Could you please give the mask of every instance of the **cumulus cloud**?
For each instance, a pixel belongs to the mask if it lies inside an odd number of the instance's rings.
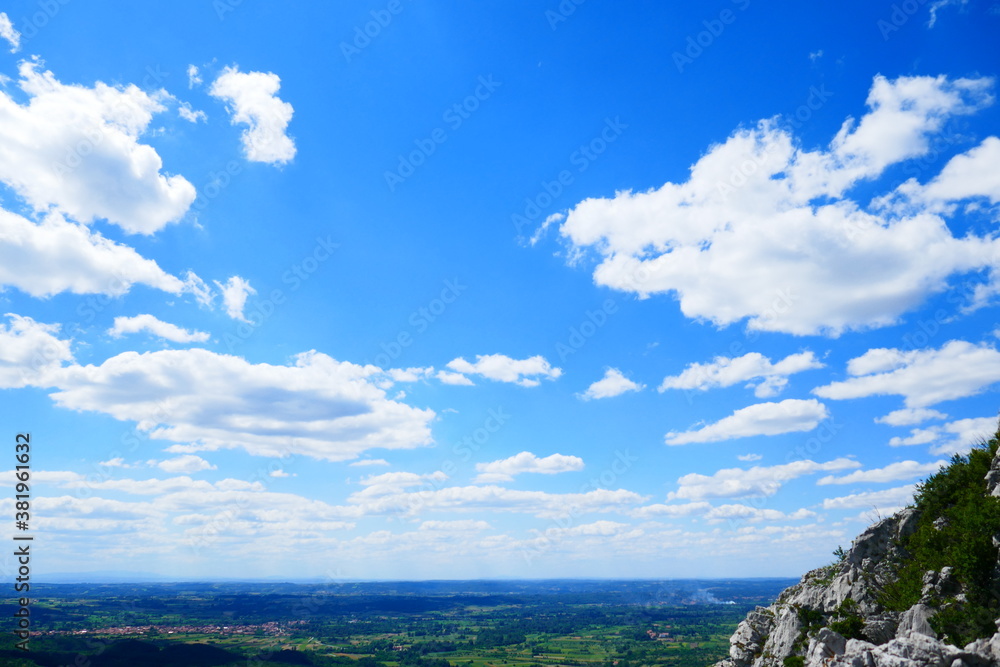
[[[306,538],[315,540],[317,534],[326,535],[353,528],[354,523],[343,520],[355,511],[293,494],[269,492],[262,483],[231,479],[224,479],[214,483],[183,476],[164,479],[132,479],[118,477],[100,480],[87,479],[84,475],[60,472],[43,473],[46,482],[68,489],[86,488],[92,493],[108,491],[144,497],[140,502],[111,500],[95,496],[84,499],[68,496],[39,498],[39,510],[45,499],[45,517],[53,539],[65,539],[64,531],[78,529],[77,520],[92,520],[92,525],[83,526],[89,542],[93,542],[95,534],[106,532],[103,549],[114,543],[122,530],[130,533],[120,546],[133,551],[151,546],[162,555],[178,547],[188,555],[230,550],[238,544],[245,554],[263,541],[285,544]],[[135,540],[136,532],[141,532],[146,539]],[[90,548],[81,544],[81,551]]]
[[[252,287],[248,281],[239,276],[233,276],[224,284],[216,281],[216,285],[221,292],[224,306],[228,315],[232,318],[244,322],[248,322],[243,312],[249,295],[256,294],[256,290]]]
[[[508,458],[486,463],[477,463],[475,467],[480,474],[474,479],[475,483],[490,483],[512,481],[515,475],[527,473],[556,474],[566,472],[582,470],[585,464],[580,457],[556,454],[541,458],[530,452],[525,451]]]
[[[429,424],[435,415],[434,411],[417,409],[386,397],[382,370],[339,361],[314,351],[297,355],[293,365],[252,364],[243,359],[195,348],[144,353],[125,352],[96,365],[65,367],[54,373],[51,384],[59,389],[51,395],[60,407],[104,413],[122,421],[133,421],[153,439],[176,442],[167,451],[186,454],[238,447],[258,456],[284,456],[298,454],[332,461],[351,460],[370,448],[397,449],[414,448],[431,442]]]
[[[690,179],[643,192],[619,191],[614,197],[586,199],[575,206],[559,228],[576,258],[592,250],[600,258],[593,277],[597,284],[640,295],[674,293],[685,316],[725,326],[745,319],[750,329],[792,333],[837,335],[845,331],[890,325],[947,286],[949,276],[996,269],[997,243],[992,234],[954,236],[942,217],[926,212],[901,217],[867,210],[847,194],[857,182],[879,177],[887,167],[928,154],[931,140],[953,116],[973,113],[991,102],[992,79],[949,79],[945,77],[903,77],[893,80],[875,77],[867,101],[869,109],[858,121],[848,118],[826,148],[809,152],[774,119],[734,133],[724,143],[712,146],[691,168]]]
[[[637,392],[643,390],[645,386],[628,379],[617,368],[608,368],[603,378],[590,385],[586,391],[579,395],[581,399],[588,400],[615,397],[627,392]]]
[[[281,79],[273,73],[253,72],[243,73],[235,66],[226,68],[214,82],[209,91],[211,95],[225,102],[231,114],[233,124],[242,124],[248,126],[241,136],[245,156],[249,161],[262,162],[278,165],[288,163],[296,154],[295,143],[286,133],[294,111],[292,105],[277,97]]]
[[[58,338],[60,326],[39,323],[28,317],[7,313],[9,324],[0,323],[0,389],[18,388],[33,385],[37,386],[46,385],[50,376],[67,362],[73,361],[70,341]]]
[[[446,366],[458,374],[477,375],[495,381],[512,383],[527,387],[534,387],[540,385],[540,379],[553,380],[561,376],[562,370],[551,366],[549,362],[540,355],[521,360],[514,359],[502,354],[476,355],[476,361],[472,363],[460,357],[449,362]],[[445,382],[451,384],[467,384],[445,372],[446,377]]]
[[[705,514],[705,520],[709,523],[718,523],[724,521],[740,520],[749,523],[755,523],[765,521],[798,521],[816,517],[816,513],[803,507],[791,513],[767,508],[757,508],[740,504],[726,504],[714,508]]]
[[[384,459],[363,459],[349,463],[349,466],[356,467],[381,466],[390,466],[389,462]]]
[[[912,199],[929,204],[937,202],[948,203],[978,197],[983,197],[993,204],[1000,202],[1000,138],[988,137],[977,146],[962,154],[952,157],[938,175],[922,187],[913,178],[900,186],[900,192]]]
[[[860,463],[851,459],[840,458],[822,464],[811,460],[802,460],[774,466],[755,466],[749,469],[736,468],[722,469],[710,476],[694,473],[687,474],[678,479],[679,490],[668,494],[668,500],[681,499],[701,501],[707,498],[736,498],[754,496],[765,497],[774,496],[784,483],[802,476],[819,472],[831,472],[862,467]]]
[[[679,375],[665,377],[658,390],[663,392],[669,389],[699,390],[704,391],[717,387],[727,387],[739,383],[762,379],[756,383],[752,382],[746,386],[755,388],[755,395],[761,399],[777,395],[787,384],[789,375],[804,371],[824,367],[811,351],[791,355],[775,363],[760,353],[752,352],[737,358],[717,357],[709,364],[694,363],[690,365]]]
[[[846,509],[875,508],[885,515],[905,506],[912,501],[916,485],[911,484],[886,490],[853,494],[841,497],[826,499],[822,502],[823,509],[830,509],[835,510]]]
[[[165,322],[149,314],[143,314],[131,317],[120,316],[115,318],[113,327],[108,330],[108,334],[117,338],[126,334],[139,333],[145,331],[155,336],[178,343],[204,342],[209,339],[209,334],[205,332],[187,330],[170,323]]]
[[[20,33],[14,27],[8,15],[4,12],[0,12],[0,38],[6,40],[10,45],[10,53],[16,53],[20,48]]]
[[[945,401],[976,395],[1000,379],[1000,352],[986,344],[976,345],[967,341],[951,340],[939,349],[904,350],[880,348],[870,350],[860,357],[850,360],[847,373],[855,377],[816,388],[813,393],[824,398],[839,400],[881,395],[898,395],[904,397],[907,408],[924,408]]]
[[[926,421],[947,419],[948,415],[937,410],[925,408],[907,408],[894,411],[884,416],[875,419],[875,423],[882,423],[893,426],[901,426],[918,424]]]
[[[763,457],[762,455],[753,453],[742,455],[738,455],[737,459],[744,462],[753,462],[761,460]]]
[[[182,177],[162,174],[162,159],[152,147],[138,142],[154,115],[165,110],[164,102],[171,97],[164,92],[146,93],[134,85],[115,87],[99,82],[91,88],[60,83],[50,71],[41,71],[37,61],[25,61],[20,64],[20,87],[28,96],[28,104],[20,105],[8,94],[0,89],[0,143],[6,148],[0,158],[0,181],[10,186],[38,212],[53,208],[82,223],[104,218],[131,233],[151,234],[170,223],[180,220],[196,197],[195,187]]]
[[[909,437],[893,437],[888,444],[893,447],[932,444],[931,453],[936,455],[949,454],[965,454],[975,445],[991,437],[997,428],[997,420],[993,417],[984,417],[955,420],[947,424],[920,429],[912,429]]]
[[[207,116],[204,111],[192,109],[191,105],[186,102],[181,102],[178,107],[178,113],[181,118],[189,122],[194,123],[207,121]]]
[[[421,474],[409,472],[390,472],[377,475],[371,475],[363,479],[359,483],[366,487],[363,491],[353,494],[354,499],[362,499],[389,494],[394,494],[414,486],[441,486],[449,477],[441,470],[426,474]]]
[[[824,477],[817,481],[817,485],[838,485],[873,482],[878,483],[885,483],[925,476],[936,472],[942,467],[947,465],[947,461],[943,460],[922,464],[912,460],[908,460],[887,465],[882,468],[856,471],[845,476],[837,477],[832,475]]]
[[[716,507],[705,501],[698,501],[682,504],[656,504],[638,508],[629,514],[639,518],[675,517],[699,516],[708,523],[717,523],[727,520],[739,520],[748,522],[801,520],[817,516],[814,512],[803,508],[791,513],[786,513],[779,510],[753,507],[741,504],[725,504]]]
[[[454,532],[464,533],[481,531],[492,528],[488,522],[481,520],[470,520],[439,521],[435,520],[425,521],[421,523],[418,529],[422,531],[431,531]]]
[[[134,249],[113,242],[79,224],[74,223],[55,213],[45,216],[40,223],[34,223],[21,216],[0,208],[0,287],[10,285],[32,296],[44,298],[65,292],[119,296],[129,291],[134,284],[141,284],[173,294],[191,293],[198,297],[201,280],[190,272],[184,280],[166,273],[153,261],[142,257]]]
[[[211,464],[204,459],[196,455],[189,454],[182,455],[156,463],[157,467],[171,474],[190,474],[205,470],[215,470],[216,466]]]
[[[709,503],[705,501],[699,501],[680,504],[657,504],[649,505],[637,508],[629,513],[633,516],[641,518],[671,517],[671,518],[692,516],[697,515],[702,515],[712,510],[713,506]]]
[[[425,486],[422,490],[374,493],[366,489],[348,497],[348,502],[355,507],[359,515],[413,516],[423,512],[436,511],[454,512],[459,511],[525,513],[542,518],[562,518],[590,513],[625,512],[649,498],[628,490],[598,489],[583,493],[568,493],[564,494],[510,489],[495,485],[451,487],[423,479],[399,480]]]
[[[464,375],[442,370],[437,372],[436,376],[438,380],[445,384],[463,386],[473,386],[474,382]]]
[[[668,432],[664,438],[667,445],[713,442],[760,435],[775,435],[792,432],[810,431],[830,415],[823,404],[815,400],[787,399],[777,403],[769,402],[752,405],[735,411],[732,415],[721,420],[698,429],[685,432]]]

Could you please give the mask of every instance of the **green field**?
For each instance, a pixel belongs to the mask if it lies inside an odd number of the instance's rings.
[[[131,586],[52,587],[32,603],[33,628],[29,654],[7,647],[0,654],[0,664],[103,667],[122,665],[265,665],[290,664],[362,667],[634,667],[651,666],[702,667],[726,656],[734,627],[755,604],[768,602],[788,581],[751,582],[689,584],[654,582],[575,582],[545,586],[540,583],[509,584],[495,591],[469,584],[361,584],[330,586],[251,585]],[[727,604],[702,604],[690,599],[692,595],[726,598]]]

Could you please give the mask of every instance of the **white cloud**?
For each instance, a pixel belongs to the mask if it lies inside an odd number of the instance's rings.
[[[709,523],[717,523],[728,520],[739,520],[751,523],[766,521],[797,521],[816,517],[816,513],[803,507],[790,514],[778,510],[766,508],[757,508],[740,504],[726,504],[714,508],[705,514],[705,520]]]
[[[756,352],[752,352],[737,358],[717,357],[709,364],[694,363],[690,365],[678,376],[669,376],[664,379],[658,390],[662,393],[668,389],[694,389],[702,391],[717,387],[727,387],[739,383],[764,378],[760,383],[748,385],[755,387],[755,395],[760,398],[775,396],[786,386],[789,375],[812,369],[822,368],[823,364],[819,362],[811,351],[807,351],[789,356],[773,364],[770,359]]]
[[[491,529],[490,524],[485,520],[468,520],[439,521],[435,520],[425,521],[420,524],[419,530],[424,531],[457,532],[462,533],[474,532]]]
[[[76,530],[78,521],[89,521],[84,534],[91,543],[97,534],[105,533],[101,554],[106,558],[109,551],[124,549],[133,554],[138,550],[148,549],[159,554],[182,553],[187,556],[222,554],[237,547],[244,556],[262,543],[299,544],[303,538],[315,543],[318,535],[329,535],[354,528],[354,524],[342,519],[357,512],[351,508],[334,506],[294,494],[269,492],[262,484],[227,478],[215,483],[183,477],[140,480],[125,478],[91,480],[80,474],[38,471],[46,482],[70,489],[86,488],[90,492],[112,491],[145,497],[142,502],[110,500],[96,496],[84,499],[67,496],[38,498],[40,511],[44,507],[47,532],[53,540],[66,540],[65,531]],[[89,551],[87,544],[73,544],[75,554]],[[128,533],[126,540],[117,539],[122,530]],[[144,539],[135,539],[138,532]]]
[[[354,499],[362,499],[389,494],[394,494],[414,486],[439,486],[449,478],[444,472],[440,471],[426,474],[420,474],[409,472],[391,472],[375,475],[362,479],[359,483],[366,487],[363,491],[353,494]]]
[[[351,460],[369,448],[395,449],[416,447],[431,443],[429,424],[436,414],[387,399],[385,391],[372,380],[385,381],[381,369],[341,362],[316,352],[298,354],[292,366],[249,363],[243,359],[195,348],[144,353],[124,352],[97,365],[73,366],[54,372],[51,384],[59,388],[52,396],[60,407],[104,413],[124,421],[133,421],[153,439],[184,443],[171,446],[168,451],[181,454],[240,447],[257,456],[284,456],[298,454],[332,461]]]
[[[9,326],[0,322],[0,389],[18,388],[33,385],[37,386],[47,384],[47,379],[66,362],[73,362],[73,356],[69,341],[58,339],[59,325],[40,324],[28,317],[7,313]]]
[[[631,515],[639,518],[670,517],[685,517],[695,515],[702,515],[710,511],[713,506],[709,503],[702,500],[697,502],[690,502],[683,504],[655,504],[637,508],[630,513]]]
[[[134,249],[113,242],[79,224],[70,222],[55,212],[46,216],[37,224],[0,207],[0,286],[11,285],[34,297],[47,297],[67,291],[78,294],[101,294],[119,296],[127,292],[135,284],[142,284],[173,294],[194,293],[201,280],[189,273],[185,280],[166,274],[154,261],[141,257]]]
[[[188,77],[189,89],[199,85],[203,83],[203,80],[200,75],[200,69],[196,65],[190,64],[186,70]]]
[[[880,176],[888,166],[928,154],[931,139],[951,116],[972,113],[991,102],[992,79],[948,79],[944,77],[901,77],[891,81],[879,76],[874,79],[867,101],[870,110],[857,122],[849,118],[825,150],[808,151],[775,121],[763,121],[754,128],[737,131],[722,144],[713,146],[692,166],[689,180],[642,192],[618,192],[614,197],[586,199],[573,208],[560,228],[574,258],[591,248],[600,258],[593,277],[597,284],[640,295],[674,293],[685,316],[725,325],[748,319],[748,328],[804,335],[822,333],[835,336],[847,330],[887,326],[947,286],[948,276],[995,267],[997,243],[990,234],[955,237],[941,217],[924,213],[906,217],[880,217],[846,196],[853,184]]]
[[[298,475],[288,473],[282,469],[276,469],[268,473],[270,477],[275,478],[287,478],[296,476]]]
[[[924,429],[912,429],[910,437],[904,437],[896,436],[890,439],[889,445],[893,447],[904,446],[913,446],[927,444],[933,442],[938,439],[940,432],[939,427]]]
[[[823,509],[831,509],[835,510],[844,509],[875,508],[884,514],[888,514],[897,509],[905,506],[912,501],[915,488],[914,484],[908,485],[880,491],[866,492],[823,500]]]
[[[227,314],[232,318],[244,322],[248,322],[243,312],[249,295],[256,294],[256,290],[252,287],[248,281],[239,276],[232,276],[225,284],[215,281],[217,286],[222,293],[223,301]]]
[[[642,391],[646,386],[627,379],[617,368],[608,368],[603,378],[590,385],[586,391],[579,395],[581,399],[588,400],[615,397],[630,391],[635,392]]]
[[[694,473],[687,474],[678,479],[679,489],[668,494],[668,500],[681,499],[700,501],[711,497],[728,498],[736,498],[753,496],[768,497],[774,495],[785,482],[810,474],[858,468],[861,464],[851,459],[841,458],[825,463],[817,463],[811,460],[802,460],[770,467],[758,466],[747,469],[736,468],[722,469],[710,476]]]
[[[988,345],[975,345],[966,341],[952,340],[940,348],[905,351],[894,349],[873,349],[849,362],[848,372],[855,377],[816,388],[812,392],[820,397],[837,400],[866,397],[876,395],[903,395],[907,408],[923,408],[945,401],[976,395],[1000,379],[1000,352]]]
[[[286,131],[293,114],[293,106],[277,97],[281,79],[273,73],[254,72],[242,73],[235,67],[227,67],[211,86],[210,95],[226,102],[232,117],[232,124],[243,124],[249,127],[241,134],[245,157],[250,161],[262,162],[280,165],[292,160],[296,152],[293,140],[287,136]]]
[[[207,121],[207,116],[205,112],[200,110],[193,110],[188,102],[181,102],[178,107],[178,113],[181,118],[192,123],[202,122]]]
[[[572,526],[559,531],[562,536],[600,536],[605,537],[619,534],[633,527],[623,523],[604,520],[600,520],[594,522]]]
[[[761,435],[775,435],[792,432],[810,431],[830,415],[823,404],[815,400],[787,399],[777,403],[772,402],[756,404],[737,410],[731,415],[721,420],[698,429],[685,432],[668,432],[665,437],[666,444],[671,445],[712,442]]]
[[[106,467],[122,467],[124,468],[131,467],[124,463],[124,457],[115,457],[106,461],[99,462],[98,465]]]
[[[537,244],[539,240],[543,237],[546,231],[553,225],[562,222],[566,217],[565,213],[559,212],[548,215],[529,240],[529,245],[533,246]]]
[[[424,378],[429,377],[433,374],[433,367],[411,367],[404,369],[385,369],[386,373],[393,383],[410,383],[417,382]]]
[[[901,426],[918,424],[926,421],[947,419],[948,415],[937,410],[925,408],[908,408],[894,411],[882,417],[874,419],[876,423],[882,423],[893,426]]]
[[[190,474],[205,470],[214,470],[218,468],[202,458],[195,455],[188,454],[178,456],[173,458],[158,462],[157,467],[171,474]]]
[[[790,514],[775,509],[757,508],[740,504],[725,504],[714,508],[710,503],[702,501],[676,505],[657,504],[638,508],[629,514],[639,518],[699,516],[708,523],[718,523],[725,520],[732,520],[736,519],[752,523],[763,521],[777,521],[800,520],[815,517],[815,513],[806,509],[800,509]]]
[[[468,386],[474,386],[474,383],[468,378],[460,373],[455,373],[442,370],[437,372],[436,376],[442,383],[451,385]]]
[[[738,455],[737,459],[744,462],[753,462],[761,460],[763,456],[758,454],[752,453],[742,455]]]
[[[997,417],[983,417],[957,420],[944,425],[942,429],[944,433],[954,437],[931,448],[931,453],[936,455],[949,454],[965,454],[975,445],[990,439],[997,432]]]
[[[131,317],[120,316],[115,318],[113,327],[108,330],[108,334],[115,337],[120,337],[126,334],[145,331],[164,339],[179,343],[204,342],[209,339],[209,333],[197,331],[189,331],[170,323],[165,322],[149,314],[142,314]]]
[[[163,102],[171,98],[163,91],[147,94],[135,86],[114,87],[98,82],[93,88],[59,83],[50,71],[39,71],[39,62],[25,61],[20,64],[20,86],[30,100],[22,106],[0,89],[0,143],[6,148],[0,158],[0,180],[14,189],[37,211],[48,211],[52,207],[82,223],[104,218],[132,233],[151,234],[170,223],[180,220],[196,197],[195,187],[182,177],[161,174],[162,160],[152,147],[138,142],[155,114],[165,110]]]
[[[0,37],[8,42],[11,46],[10,53],[16,53],[20,48],[20,33],[14,27],[8,15],[4,12],[0,12]]]
[[[930,200],[936,199],[947,202],[977,197],[986,197],[993,204],[1000,202],[1000,139],[992,135],[982,141],[980,145],[963,154],[951,158],[941,172],[925,186],[919,194],[922,198]]]
[[[959,5],[963,7],[967,4],[968,0],[937,0],[929,6],[929,18],[927,26],[929,28],[933,28],[936,23],[938,10],[951,5]]]
[[[562,370],[551,366],[540,354],[520,361],[501,354],[490,355],[476,355],[476,363],[471,363],[462,358],[455,359],[448,363],[447,367],[458,373],[468,375],[479,375],[491,380],[518,384],[525,387],[534,387],[540,384],[539,378],[553,380],[561,376]],[[461,384],[463,383],[453,378],[444,381],[450,384]]]
[[[837,477],[832,475],[824,477],[817,481],[817,485],[829,485],[834,484],[838,485],[873,482],[878,483],[885,483],[921,477],[936,472],[943,466],[947,465],[947,461],[941,460],[935,462],[923,464],[910,460],[890,464],[880,469],[859,470],[842,477]]]
[[[390,466],[389,462],[384,459],[362,459],[350,463],[347,465],[354,467],[381,466]]]
[[[366,489],[350,496],[347,501],[356,507],[359,515],[392,515],[411,516],[428,511],[458,511],[527,513],[542,518],[557,518],[578,517],[586,513],[625,512],[649,498],[628,490],[597,489],[584,493],[572,493],[564,494],[510,489],[494,485],[437,488],[440,484],[433,481],[400,478],[397,483],[411,483],[427,487],[418,491],[402,491],[375,494]]]
[[[937,443],[930,449],[931,453],[936,455],[949,454],[965,454],[975,445],[984,440],[988,440],[997,431],[997,419],[992,417],[961,419],[942,425],[921,429],[912,429],[909,437],[893,437],[888,444],[893,447],[902,446],[910,446]]]
[[[475,469],[480,473],[474,481],[478,483],[490,483],[512,481],[515,475],[527,473],[556,474],[566,472],[582,470],[585,464],[580,457],[556,454],[541,458],[530,452],[525,451],[508,458],[486,463],[477,463]]]

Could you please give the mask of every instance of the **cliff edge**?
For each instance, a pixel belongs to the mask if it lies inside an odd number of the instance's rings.
[[[1000,456],[998,434],[965,456],[954,456],[950,465],[920,484],[912,506],[867,528],[835,563],[807,572],[798,584],[783,591],[774,603],[750,612],[730,640],[730,656],[715,667],[1000,667]]]

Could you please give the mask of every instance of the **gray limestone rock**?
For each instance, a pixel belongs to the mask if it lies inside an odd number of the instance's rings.
[[[782,667],[786,657],[804,654],[806,667],[1000,667],[1000,632],[959,649],[938,639],[929,622],[935,612],[933,606],[946,599],[960,597],[963,593],[950,568],[925,574],[921,602],[901,614],[883,609],[878,600],[880,587],[891,580],[897,564],[907,557],[899,545],[916,530],[921,515],[914,508],[908,508],[871,526],[858,536],[842,561],[807,573],[798,584],[785,590],[772,605],[751,611],[731,639],[730,657],[716,667]],[[869,641],[845,638],[827,627],[814,628],[811,638],[799,617],[800,608],[821,613],[823,627],[835,620],[835,611],[848,599],[853,600],[864,624],[862,633]],[[998,453],[986,478],[989,493],[1000,498],[1000,457]],[[1000,592],[1000,561],[999,557],[995,582]],[[1000,548],[999,534],[993,544]]]
[[[807,663],[820,663],[824,660],[843,654],[845,652],[847,641],[844,637],[828,628],[822,628],[810,642],[806,659]]]
[[[903,637],[908,633],[913,632],[936,639],[937,634],[930,625],[929,620],[934,614],[934,610],[926,605],[918,603],[903,613],[900,619],[896,634],[896,637]]]

